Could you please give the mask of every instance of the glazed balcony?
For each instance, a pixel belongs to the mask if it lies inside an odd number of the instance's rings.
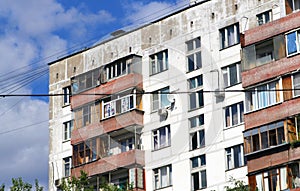
[[[114,94],[126,89],[135,88],[142,89],[143,85],[142,80],[142,75],[138,73],[129,73],[131,74],[124,75],[117,78],[111,80],[106,83],[100,85],[93,88],[80,93],[76,94],[71,97],[71,105],[72,109],[75,109],[83,105],[103,98],[107,96],[108,95]]]
[[[99,174],[103,174],[121,168],[128,168],[132,167],[137,164],[141,166],[144,166],[144,151],[136,149],[110,156],[96,160],[92,162],[86,163],[86,164],[75,167],[72,168],[72,176],[80,176],[80,172],[81,170],[85,171],[88,175],[89,176],[93,176]]]

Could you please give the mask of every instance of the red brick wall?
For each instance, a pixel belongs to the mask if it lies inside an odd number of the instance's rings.
[[[241,37],[241,46],[244,47],[269,38],[276,35],[281,34],[293,29],[300,27],[300,12],[296,12],[287,16],[269,23],[250,29],[246,31],[245,32]]]
[[[277,61],[271,62],[271,63],[260,66],[247,71],[242,72],[242,85],[245,89],[247,87],[255,84],[281,75],[289,72],[294,71],[300,68],[300,54],[289,58],[284,58]]]
[[[101,122],[84,127],[83,128],[75,129],[72,132],[71,140],[71,144],[75,144],[87,139],[106,133],[126,127],[132,125],[143,125],[143,112],[138,110],[132,110],[132,111],[121,114],[101,121]]]
[[[80,106],[98,99],[105,97],[107,95],[93,95],[96,94],[113,94],[127,89],[131,87],[137,87],[142,88],[142,76],[143,75],[139,74],[132,73],[110,81],[95,88],[82,92],[82,94],[92,94],[90,95],[82,95],[78,94],[71,97],[71,105],[72,109],[76,108]]]
[[[271,123],[271,122],[286,118],[286,117],[294,115],[300,113],[300,98],[294,98],[294,99],[281,103],[277,105],[273,106],[253,112],[245,114],[244,118],[245,124],[245,130],[246,130],[266,124]]]
[[[101,159],[81,166],[73,168],[71,171],[72,176],[80,177],[80,171],[82,170],[88,174],[88,176],[91,176],[108,172],[116,169],[122,167],[126,167],[135,164],[139,164],[143,166],[144,166],[144,151],[140,150],[132,150],[130,151],[107,157]]]

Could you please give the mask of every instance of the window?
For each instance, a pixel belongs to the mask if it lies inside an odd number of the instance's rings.
[[[294,31],[290,33],[289,32],[286,36],[286,40],[287,54],[289,56],[296,54],[300,52],[300,30],[296,31]]]
[[[170,103],[167,96],[169,95],[167,94],[169,91],[169,87],[168,87],[152,92],[152,98],[151,103],[152,101],[152,106],[151,110],[154,111],[156,111],[161,108],[164,108],[170,105]]]
[[[150,75],[151,75],[162,72],[168,69],[168,51],[166,50],[161,52],[160,52],[156,54],[150,56]]]
[[[271,39],[266,41],[255,45],[256,57],[256,63],[257,65],[261,65],[267,63],[268,63],[274,60],[274,50],[273,39]]]
[[[247,90],[246,95],[247,106],[249,107],[247,111],[251,111],[267,107],[275,104],[281,101],[281,96],[280,91],[275,91],[279,89],[279,82],[278,80],[276,81],[270,82],[263,85],[258,86],[254,88]]]
[[[202,90],[203,84],[203,78],[201,74],[200,76],[198,76],[191,78],[188,80],[189,84],[189,90],[193,91],[195,92],[190,93],[189,96],[189,109],[192,110],[201,107],[205,106],[204,105],[203,88]]]
[[[226,107],[225,110],[225,123],[226,127],[229,127],[240,124],[241,123],[244,121],[244,116],[243,118],[244,113],[244,109],[243,102],[239,102],[241,103],[234,104]]]
[[[154,178],[154,188],[157,189],[158,189],[170,186],[172,185],[172,166],[170,165],[162,167],[153,170]]]
[[[64,177],[69,177],[71,174],[71,167],[72,161],[71,163],[72,157],[66,157],[68,158],[63,158],[64,172]]]
[[[64,87],[63,90],[63,105],[66,106],[64,105],[69,105],[70,103],[70,96],[71,92],[70,89],[71,89],[69,85],[68,87]]]
[[[206,174],[206,170],[202,170],[197,172],[192,173],[192,190],[197,190],[202,189],[207,187],[207,181]]]
[[[245,147],[247,152],[247,153],[254,152],[259,150],[268,148],[285,143],[286,138],[285,137],[284,123],[285,122],[282,121],[274,123],[268,125],[262,126],[258,128],[254,129],[244,132]],[[286,122],[290,125],[293,124],[290,122]]]
[[[192,40],[186,42],[187,58],[187,71],[190,72],[196,70],[200,68],[202,68],[201,50],[201,41],[200,37],[199,37]]]
[[[102,108],[104,112],[103,115],[102,115],[104,119],[107,118],[114,116],[117,114],[123,113],[131,110],[134,109],[136,97],[135,95],[128,95],[117,99],[111,100],[113,101],[105,102],[102,106]]]
[[[106,74],[108,76],[106,76],[108,80],[111,79],[116,78],[123,75],[127,74],[127,65],[126,60],[122,60],[120,61],[114,62],[105,66]]]
[[[261,13],[256,16],[257,17],[257,21],[258,25],[262,25],[267,23],[271,21],[272,21],[272,12],[273,11],[269,10],[268,11]]]
[[[300,0],[286,0],[286,10],[287,14],[291,13],[293,11],[299,10],[300,8]]]
[[[131,138],[125,139],[120,141],[121,148],[121,152],[126,152],[130,150],[134,149],[134,139],[132,136]]]
[[[75,123],[74,121],[75,128],[81,128],[85,126],[87,126],[91,124],[96,123],[100,121],[100,103],[98,100],[97,102],[86,105],[80,108],[78,108],[74,110],[75,118],[74,117]]]
[[[197,130],[190,133],[190,140],[191,150],[193,150],[204,147],[205,145],[205,133],[204,129],[199,129],[201,130]]]
[[[71,135],[73,128],[73,122],[72,120],[64,123],[63,124],[63,140],[66,141],[71,139]]]
[[[170,127],[169,125],[160,128],[153,131],[153,146],[154,150],[160,149],[171,145]]]
[[[300,73],[297,73],[293,75],[293,85],[294,93],[293,91],[294,95],[295,96],[299,96],[300,94]]]
[[[75,77],[71,79],[72,87],[72,93],[74,93],[75,94],[86,90],[98,86],[100,82],[100,68],[96,68],[98,69],[93,70]]]
[[[228,170],[240,167],[245,165],[246,163],[246,159],[244,158],[243,145],[241,144],[242,145],[238,145],[228,148],[225,149],[226,157],[226,170]]]
[[[234,45],[239,43],[240,41],[240,39],[239,34],[240,36],[239,28],[239,24],[237,23],[235,24],[234,24],[219,30],[220,34],[220,43],[221,49],[223,49]]]
[[[190,159],[191,161],[191,165],[192,169],[205,166],[206,164],[206,159],[205,155],[199,155],[201,156],[194,157]]]
[[[240,66],[241,66],[240,62],[233,64],[225,67],[223,68],[222,69],[224,84],[225,87],[227,87],[235,85],[241,82],[241,70]]]
[[[201,115],[190,118],[189,119],[189,124],[190,128],[194,128],[199,127],[204,125],[204,114],[201,114]]]
[[[291,182],[291,180],[288,180],[290,176],[287,174],[288,172],[286,167],[281,167],[283,168],[272,169],[259,174],[253,175],[255,176],[256,186],[257,190],[262,191],[269,191],[286,190],[288,187],[288,182]]]

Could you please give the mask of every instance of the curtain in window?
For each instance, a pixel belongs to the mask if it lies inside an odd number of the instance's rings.
[[[227,30],[228,36],[227,34],[228,38],[228,46],[235,44],[235,38],[234,25],[233,25],[229,27],[228,26]]]
[[[168,175],[167,170],[168,168],[167,167],[163,167],[163,169],[162,167],[160,171],[161,173],[161,187],[165,187],[168,186]]]
[[[233,146],[234,156],[234,167],[236,168],[242,166],[242,159],[241,146],[239,145],[234,147]]]
[[[166,134],[166,128],[164,127],[162,128],[161,128],[159,132],[160,134],[160,146],[162,147],[167,146],[167,142],[165,141],[167,141]]]
[[[258,174],[257,176],[256,174],[256,185],[257,191],[263,191],[263,185],[262,174]]]

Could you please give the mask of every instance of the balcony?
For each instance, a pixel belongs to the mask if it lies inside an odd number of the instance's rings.
[[[72,168],[72,176],[80,176],[80,172],[81,170],[85,171],[88,175],[89,176],[93,176],[98,174],[102,174],[121,168],[130,168],[137,164],[141,166],[144,166],[144,151],[135,149],[129,151],[114,155],[103,158],[100,159],[93,162],[88,163],[84,165]]]
[[[71,105],[72,109],[79,107],[87,103],[93,102],[94,100],[98,100],[108,95],[114,94],[123,90],[124,90],[135,87],[142,89],[143,85],[142,80],[142,75],[137,73],[132,73],[125,75],[115,79],[113,79],[92,89],[87,90],[83,92],[72,96],[71,99]]]
[[[143,116],[144,112],[137,109],[135,109],[118,115],[114,117],[108,118],[95,123],[90,124],[86,126],[83,128],[77,128],[72,131],[71,142],[73,145],[83,141],[91,138],[95,136],[100,135],[119,130],[125,127],[136,127],[134,126],[141,127],[143,124]]]

